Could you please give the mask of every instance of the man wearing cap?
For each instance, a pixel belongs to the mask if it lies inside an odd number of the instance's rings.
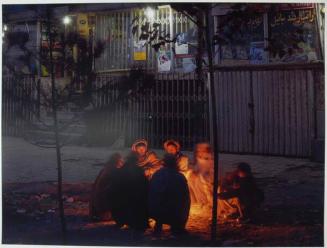
[[[161,162],[153,151],[149,151],[148,144],[148,143],[145,139],[141,139],[136,141],[135,141],[133,145],[132,146],[132,151],[136,152],[138,156],[138,166],[143,168],[145,175],[149,180],[155,172],[159,169],[161,168]]]

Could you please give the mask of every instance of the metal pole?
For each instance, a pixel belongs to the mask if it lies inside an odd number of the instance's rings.
[[[41,104],[41,85],[40,78],[38,78],[37,83],[37,119],[40,120]]]
[[[66,224],[65,220],[63,203],[62,194],[62,173],[61,158],[61,154],[59,140],[59,136],[57,116],[57,104],[56,97],[57,99],[57,94],[55,86],[55,81],[53,63],[53,59],[52,48],[53,42],[51,32],[51,27],[50,18],[51,12],[49,8],[52,8],[48,6],[47,11],[47,29],[49,44],[50,71],[51,81],[52,104],[52,107],[54,126],[55,141],[56,149],[57,162],[58,178],[58,203],[61,225],[62,232],[63,238],[63,243],[65,243],[66,235]]]
[[[206,42],[208,55],[209,69],[209,99],[210,109],[209,107],[211,124],[210,127],[210,142],[213,147],[214,155],[214,169],[213,196],[212,215],[211,238],[212,242],[216,240],[217,232],[217,207],[218,207],[217,203],[218,175],[218,163],[219,159],[218,138],[217,114],[216,101],[214,82],[214,75],[212,50],[212,44],[211,40],[212,36],[210,30],[210,24],[209,26],[210,18],[210,7],[206,9],[205,14],[206,19],[205,28]]]

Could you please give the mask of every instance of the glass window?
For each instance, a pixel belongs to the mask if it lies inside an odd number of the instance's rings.
[[[258,14],[252,17],[247,17],[247,21],[244,21],[244,19],[235,15],[227,15],[218,17],[218,30],[219,36],[222,42],[220,53],[220,59],[221,63],[226,65],[231,64],[243,64],[258,63],[264,60],[263,54],[264,48],[264,35],[263,14]]]
[[[319,50],[319,41],[317,33],[317,28],[315,8],[313,3],[305,3],[301,4],[284,4],[256,5],[257,13],[252,16],[241,11],[230,13],[225,15],[217,16],[217,32],[220,46],[219,53],[219,62],[224,65],[253,64],[306,62],[310,62],[318,60],[320,55]]]
[[[286,9],[273,12],[268,14],[269,26],[269,44],[268,48],[269,54],[269,61],[273,63],[276,62],[308,62],[317,60],[317,55],[316,46],[317,42],[315,16],[315,10],[313,8],[301,9]]]

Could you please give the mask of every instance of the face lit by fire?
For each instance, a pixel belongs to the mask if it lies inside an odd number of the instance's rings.
[[[213,165],[214,163],[213,158],[213,154],[209,152],[205,151],[200,151],[196,153],[196,163],[199,170],[202,175],[211,175],[213,172]]]
[[[146,146],[142,144],[141,144],[137,146],[136,147],[136,151],[139,156],[145,156],[147,149],[146,151]]]
[[[238,175],[240,178],[244,178],[247,177],[247,174],[244,172],[240,170],[238,170]]]
[[[175,156],[177,153],[177,147],[174,145],[168,145],[166,149],[167,153]]]

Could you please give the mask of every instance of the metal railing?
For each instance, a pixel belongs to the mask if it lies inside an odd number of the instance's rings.
[[[2,135],[7,136],[22,136],[29,124],[40,116],[40,96],[39,92],[40,85],[40,81],[35,79],[35,77],[28,75],[15,76],[11,75],[7,75],[2,77]]]
[[[95,90],[94,99],[95,105],[98,112],[99,119],[93,118],[90,130],[97,130],[102,138],[104,137],[108,138],[107,142],[102,142],[109,144],[120,137],[124,137],[126,147],[130,146],[136,139],[143,138],[147,139],[152,147],[161,148],[164,141],[171,138],[178,140],[185,149],[193,149],[194,144],[200,141],[208,140],[207,105],[207,95],[206,84],[197,82],[195,73],[185,74],[180,73],[160,74],[153,74],[155,81],[150,88],[144,91],[140,91],[132,98],[120,100],[118,102],[112,101],[118,95],[118,87],[123,74],[119,73],[104,73],[98,74],[96,82],[96,89],[107,87],[105,95],[102,90]]]
[[[311,155],[311,141],[320,137],[323,129],[318,120],[324,112],[325,107],[324,98],[324,69],[322,63],[306,64],[273,65],[259,66],[215,66],[215,92],[217,99],[219,147],[222,152],[308,157]],[[152,75],[154,81],[149,88],[143,91],[139,91],[132,97],[127,96],[117,100],[123,79],[130,74],[127,69],[98,73],[94,85],[93,98],[94,108],[86,112],[87,137],[96,144],[109,145],[120,139],[124,140],[124,146],[130,146],[135,139],[144,138],[148,139],[152,147],[161,148],[164,140],[172,138],[180,141],[184,149],[192,149],[195,143],[208,140],[208,96],[206,84],[198,82],[195,73],[165,73],[146,72]],[[3,77],[3,92],[2,105],[3,127],[2,131],[3,135],[21,136],[32,120],[37,118],[40,108],[40,82],[27,75],[21,78],[10,76]]]

